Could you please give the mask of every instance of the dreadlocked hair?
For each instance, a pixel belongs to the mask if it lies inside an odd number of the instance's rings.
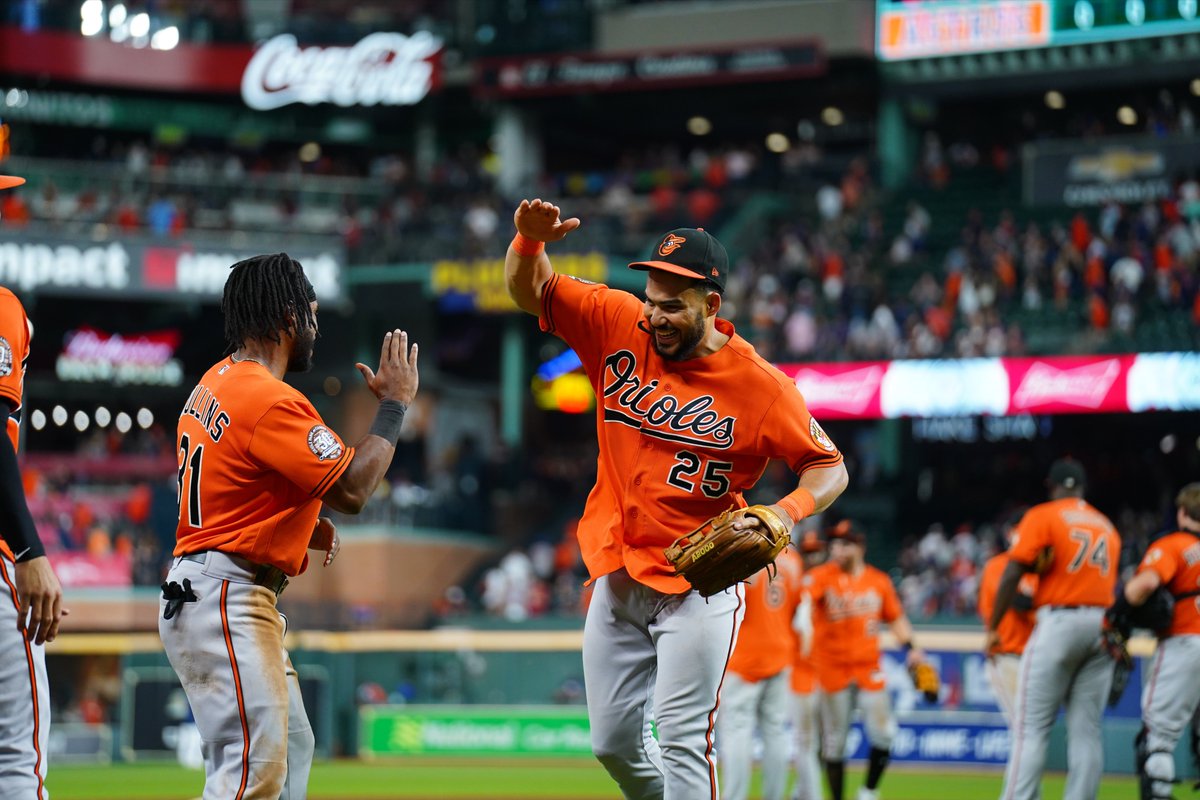
[[[235,351],[249,339],[269,339],[277,343],[281,342],[280,332],[316,327],[310,304],[315,296],[299,262],[282,253],[254,256],[234,264],[224,287],[222,309],[225,318],[224,331],[229,353]]]

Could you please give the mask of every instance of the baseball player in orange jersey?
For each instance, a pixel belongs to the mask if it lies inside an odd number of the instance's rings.
[[[796,781],[791,800],[822,800],[819,752],[819,698],[815,665],[812,656],[815,635],[811,607],[802,607],[808,595],[802,593],[794,624],[797,635],[797,646],[794,655],[790,681],[794,699],[796,742],[795,768]],[[802,536],[799,547],[805,573],[825,562],[826,546],[815,529],[810,529]]]
[[[25,366],[33,330],[20,301],[8,288],[0,286],[0,414],[6,422],[6,435],[0,443],[0,588],[5,598],[0,604],[0,794],[7,800],[45,800],[49,796],[45,788],[50,709],[43,643],[55,640],[60,620],[67,612],[62,606],[62,588],[50,565],[28,509],[17,459]],[[24,179],[0,175],[0,190],[22,184]]]
[[[1143,731],[1138,738],[1138,770],[1141,781],[1141,800],[1170,800],[1175,779],[1174,751],[1178,741],[1200,704],[1200,682],[1197,678],[1197,665],[1200,661],[1200,482],[1183,487],[1176,498],[1178,531],[1159,538],[1148,549],[1132,579],[1125,586],[1121,597],[1131,606],[1142,606],[1160,586],[1173,596],[1175,603],[1169,625],[1161,635],[1142,698]]]
[[[1020,657],[1036,623],[1032,609],[1037,585],[1037,575],[1031,572],[1022,576],[1012,607],[1003,617],[998,628],[999,645],[995,651],[987,654],[985,670],[1002,712],[1009,726],[1013,724],[1013,707],[1019,670]],[[995,555],[987,561],[981,573],[978,598],[978,614],[986,626],[990,620],[1001,576],[1009,560],[1009,553],[1005,551]],[[1009,520],[1005,525],[1005,540],[1009,542],[1019,518]]]
[[[865,562],[865,533],[856,523],[845,519],[829,531],[830,561],[804,575],[805,591],[812,604],[816,642],[814,656],[821,693],[820,706],[823,757],[832,800],[843,800],[845,748],[856,694],[870,746],[867,774],[857,796],[861,800],[877,800],[878,787],[890,757],[890,748],[898,728],[886,689],[879,642],[882,622],[889,625],[912,665],[925,657],[913,644],[913,631],[889,576]]]
[[[1052,464],[1048,479],[1051,501],[1031,507],[1016,529],[990,618],[985,649],[989,654],[1001,650],[1000,623],[1011,608],[1021,580],[1048,548],[1050,559],[1042,569],[1034,599],[1038,619],[1021,659],[1015,702],[1012,744],[1004,781],[1003,800],[1033,800],[1039,796],[1048,736],[1060,707],[1065,701],[1068,745],[1068,773],[1063,800],[1095,800],[1103,768],[1101,718],[1111,684],[1114,662],[1101,646],[1101,625],[1106,607],[1112,602],[1120,549],[1120,537],[1109,519],[1082,499],[1086,474],[1079,463],[1065,458]]]
[[[663,549],[724,509],[746,506],[742,493],[758,480],[771,458],[783,458],[799,476],[799,487],[773,507],[786,519],[796,521],[832,503],[848,482],[841,454],[810,414],[794,383],[760,357],[727,321],[718,319],[728,264],[724,248],[710,234],[698,229],[673,230],[655,244],[653,260],[630,265],[647,273],[644,302],[629,293],[555,274],[544,252],[544,242],[559,240],[580,225],[578,218],[560,221],[558,207],[538,200],[521,202],[514,216],[518,233],[505,258],[509,293],[520,308],[539,317],[540,327],[563,338],[578,353],[597,395],[598,476],[578,528],[582,554],[595,585],[585,624],[583,658],[593,751],[630,800],[716,800],[719,794],[713,754],[713,733],[722,685],[744,611],[741,585],[705,599],[669,567]],[[751,517],[734,524],[754,528],[760,521]]]
[[[278,595],[308,564],[307,549],[324,551],[327,567],[339,551],[337,532],[328,518],[317,518],[322,502],[343,513],[359,513],[391,462],[405,412],[418,387],[417,351],[400,329],[385,334],[378,372],[356,365],[381,403],[369,432],[350,448],[328,428],[306,397],[282,381],[285,373],[310,367],[317,330],[317,299],[299,263],[282,253],[251,258],[234,265],[224,288],[225,333],[231,353],[208,370],[186,401],[178,422],[179,512],[175,557],[163,587],[159,628],[166,652],[183,685],[201,735],[206,774],[203,800],[295,800],[305,797],[314,744],[295,671],[283,646],[286,622],[276,609]]]
[[[799,647],[792,623],[800,600],[802,565],[799,555],[789,546],[777,559],[775,578],[764,569],[751,578],[745,586],[745,614],[733,655],[729,660],[719,724],[717,745],[722,767],[722,799],[727,800],[746,800],[749,794],[752,756],[751,748],[756,722],[763,744],[761,765],[762,783],[762,800],[783,800],[788,776],[787,744],[784,729],[789,707],[789,668]]]

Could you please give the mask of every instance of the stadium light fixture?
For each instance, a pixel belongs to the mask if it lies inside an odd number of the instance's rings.
[[[821,113],[821,118],[824,123],[832,128],[843,124],[845,120],[843,112],[838,107],[830,106],[823,109]]]
[[[34,430],[42,430],[45,426],[47,421],[45,413],[38,408],[31,413],[30,422]]]
[[[150,44],[151,48],[165,51],[174,49],[179,43],[180,38],[179,29],[175,26],[168,26],[154,33],[151,39]]]
[[[149,428],[154,423],[154,416],[150,409],[142,407],[138,410],[136,419],[139,426],[143,429]]]
[[[312,163],[318,160],[321,155],[321,149],[318,143],[314,142],[307,142],[300,147],[298,154],[299,160],[303,163]]]
[[[1138,118],[1137,114],[1130,106],[1126,105],[1118,109],[1116,114],[1118,122],[1127,126],[1132,126],[1137,124]]]
[[[693,116],[687,120],[686,124],[688,132],[696,136],[704,136],[710,133],[712,129],[712,124],[710,120],[703,116]]]
[[[51,417],[55,425],[59,427],[63,426],[67,421],[68,417],[68,413],[64,407],[60,405],[56,405],[52,410]]]
[[[115,419],[115,424],[118,431],[123,434],[129,432],[132,426],[132,421],[129,415],[125,412],[119,412]]]
[[[778,132],[771,132],[766,138],[766,145],[767,149],[774,153],[781,154],[786,152],[790,147],[790,142],[785,134]]]
[[[1054,90],[1050,90],[1045,93],[1044,100],[1046,106],[1051,109],[1059,110],[1065,107],[1065,100],[1061,92]]]
[[[128,16],[127,8],[124,4],[118,3],[111,8],[109,12],[108,19],[110,29],[114,29],[119,27],[125,23]]]
[[[77,431],[82,432],[86,431],[90,423],[90,419],[87,413],[79,409],[74,415],[73,422]]]
[[[1190,89],[1191,93],[1195,96],[1200,96],[1200,78],[1194,78],[1190,83]]]
[[[102,31],[104,24],[104,8],[102,0],[86,0],[80,7],[80,14],[81,20],[80,31],[85,36],[94,36]]]
[[[146,37],[149,33],[150,27],[150,17],[148,13],[143,12],[134,15],[130,21],[129,28],[130,35],[136,38]]]
[[[102,427],[107,427],[111,421],[112,415],[106,407],[101,406],[97,408],[94,415],[97,426]]]

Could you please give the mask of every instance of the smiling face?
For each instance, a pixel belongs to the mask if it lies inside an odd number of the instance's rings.
[[[658,270],[649,270],[647,277],[643,313],[652,333],[654,346],[659,355],[668,360],[679,361],[690,359],[707,334],[720,302],[719,294],[696,288],[697,280]]]

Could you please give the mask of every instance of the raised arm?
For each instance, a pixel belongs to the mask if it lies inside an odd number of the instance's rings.
[[[514,218],[517,234],[507,251],[505,262],[505,273],[508,292],[519,308],[528,313],[537,316],[540,312],[541,295],[546,282],[553,276],[553,269],[544,251],[544,243],[561,239],[581,224],[577,217],[560,222],[560,209],[549,202],[522,200],[514,214]]]
[[[356,514],[361,511],[384,475],[392,460],[405,413],[416,395],[419,382],[417,344],[409,346],[407,333],[398,329],[385,334],[378,372],[361,363],[355,365],[381,403],[369,432],[356,443],[353,459],[343,473],[322,498],[327,505],[343,513]]]

